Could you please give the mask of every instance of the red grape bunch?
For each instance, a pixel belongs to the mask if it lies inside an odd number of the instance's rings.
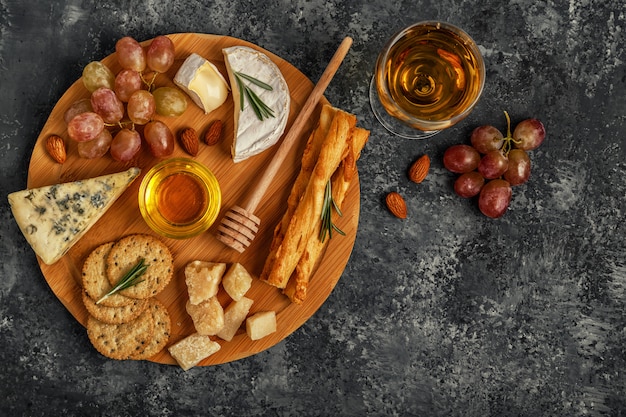
[[[83,68],[82,79],[85,88],[91,93],[89,98],[76,101],[66,111],[64,117],[70,138],[77,142],[79,155],[84,158],[98,158],[109,152],[113,159],[123,162],[131,160],[141,149],[142,137],[135,127],[137,125],[144,126],[143,136],[153,156],[162,157],[172,154],[174,147],[174,136],[165,123],[152,119],[156,113],[165,116],[177,116],[183,113],[188,105],[184,92],[172,87],[155,88],[154,83],[157,75],[167,72],[174,62],[175,50],[173,42],[167,36],[158,36],[146,47],[127,35],[116,42],[115,49],[121,70],[115,75],[106,65],[99,61],[90,62]]]
[[[450,147],[444,152],[443,161],[444,167],[453,173],[460,174],[455,181],[454,186],[455,193],[464,198],[470,198],[478,195],[478,207],[483,214],[491,218],[499,218],[507,211],[512,197],[512,186],[521,185],[528,181],[531,170],[531,162],[527,151],[536,149],[544,141],[546,133],[544,126],[538,119],[530,118],[519,122],[511,135],[510,120],[508,113],[504,112],[507,122],[507,134],[506,138],[496,127],[489,125],[483,125],[474,129],[470,137],[471,145],[463,144],[457,144]]]

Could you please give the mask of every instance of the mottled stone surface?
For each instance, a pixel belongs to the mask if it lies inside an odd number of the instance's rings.
[[[625,224],[626,174],[626,53],[623,49],[626,9],[622,0],[535,1],[531,0],[345,1],[158,1],[0,0],[0,268],[0,395],[0,416],[31,416],[342,415],[455,416],[626,416],[626,228]],[[141,40],[172,32],[203,32],[229,35],[249,40],[287,59],[315,81],[344,35],[354,37],[354,47],[326,93],[332,103],[357,115],[360,124],[373,132],[359,164],[362,208],[357,242],[344,275],[324,306],[305,325],[280,344],[254,357],[220,366],[188,371],[148,362],[121,362],[104,359],[90,346],[83,330],[50,291],[31,252],[11,216],[5,195],[25,187],[32,146],[51,109],[89,61],[109,55],[117,38],[128,34]],[[367,88],[377,53],[389,35],[414,21],[436,18],[460,25],[476,39],[486,59],[488,78],[481,102],[466,120],[426,142],[395,139],[376,123],[367,101]],[[496,222],[480,215],[475,201],[458,199],[451,190],[454,176],[445,171],[440,160],[447,145],[467,141],[472,128],[488,122],[504,129],[503,109],[508,111],[514,123],[530,116],[542,119],[549,133],[544,146],[532,152],[533,171],[529,184],[515,188],[509,212]],[[429,177],[420,186],[407,181],[406,170],[413,159],[427,152],[433,161]],[[406,196],[410,217],[403,222],[390,216],[383,205],[384,194],[394,190]]]

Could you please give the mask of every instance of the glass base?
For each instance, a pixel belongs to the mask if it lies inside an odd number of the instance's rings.
[[[391,133],[398,136],[409,139],[425,139],[433,136],[440,132],[439,130],[431,131],[424,131],[414,128],[391,116],[385,109],[379,99],[375,83],[375,77],[372,77],[370,84],[369,95],[370,103],[373,113],[381,124]]]

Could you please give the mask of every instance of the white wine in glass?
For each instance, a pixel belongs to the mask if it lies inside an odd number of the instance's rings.
[[[450,127],[468,115],[480,98],[485,83],[485,69],[483,59],[477,46],[470,36],[455,26],[440,22],[421,22],[404,29],[392,37],[379,56],[370,88],[370,100],[374,113],[383,126],[396,135],[409,138],[423,138],[432,136],[442,129]]]

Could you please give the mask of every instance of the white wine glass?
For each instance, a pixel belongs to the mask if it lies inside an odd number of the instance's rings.
[[[378,57],[369,93],[372,110],[379,122],[389,131],[398,136],[411,139],[421,139],[434,136],[441,130],[452,126],[466,117],[472,110],[481,96],[485,81],[485,68],[482,56],[475,42],[466,32],[455,26],[448,23],[432,21],[424,21],[412,25],[403,29],[390,38]]]

